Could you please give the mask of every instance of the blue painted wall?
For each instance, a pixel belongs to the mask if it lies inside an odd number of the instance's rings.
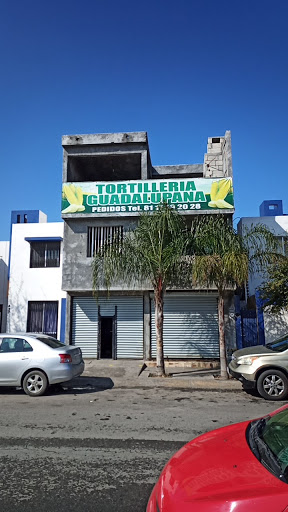
[[[260,210],[260,216],[278,216],[283,215],[283,205],[282,200],[266,200],[261,203],[259,210]]]
[[[63,298],[61,300],[61,311],[60,330],[60,341],[64,343],[65,343],[65,331],[66,313],[66,300],[67,299]]]

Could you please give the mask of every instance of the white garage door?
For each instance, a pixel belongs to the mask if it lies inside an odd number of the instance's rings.
[[[98,328],[98,309],[99,305],[101,316],[113,316],[115,313],[115,306],[117,306],[117,358],[126,358],[143,359],[143,296],[110,296],[110,298],[103,297],[99,297],[98,301],[92,297],[73,297],[73,310],[72,325],[72,343],[80,347],[85,358],[97,358]]]
[[[211,294],[191,294],[171,293],[164,296],[164,356],[170,358],[212,358],[219,357],[217,297]],[[152,344],[152,357],[156,357],[156,346],[155,325],[154,302],[152,298],[151,310],[152,314],[151,328]]]

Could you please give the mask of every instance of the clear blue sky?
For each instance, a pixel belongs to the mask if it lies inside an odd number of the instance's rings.
[[[265,0],[235,1],[149,0],[145,2],[112,0],[100,1],[51,0],[47,2],[16,0],[2,3],[0,25],[1,55],[1,161],[1,211],[0,240],[9,240],[10,212],[14,209],[40,209],[46,213],[49,221],[59,221],[62,173],[61,135],[65,134],[148,131],[152,161],[154,165],[190,163],[202,163],[208,137],[222,135],[231,129],[236,209],[235,217],[258,215],[260,203],[266,199],[284,199],[284,211],[288,213],[287,187],[288,181],[287,147],[288,89],[288,0],[269,2]]]

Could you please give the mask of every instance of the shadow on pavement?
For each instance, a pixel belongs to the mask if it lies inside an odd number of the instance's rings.
[[[252,389],[242,386],[242,390],[247,394],[251,396],[261,398],[261,397],[256,388],[254,389]]]
[[[112,379],[107,377],[87,377],[83,376],[71,380],[71,381],[60,384],[55,386],[53,391],[53,386],[50,387],[50,393],[48,389],[48,394],[51,394],[51,391],[57,392],[58,394],[62,392],[66,394],[76,393],[81,394],[98,392],[114,388],[114,383]]]
[[[79,377],[67,382],[60,384],[51,385],[46,392],[44,396],[50,396],[56,394],[85,394],[98,392],[114,388],[114,383],[111,378],[101,377]],[[24,394],[23,388],[17,387],[8,387],[4,386],[0,388],[0,395],[14,394],[12,395]]]

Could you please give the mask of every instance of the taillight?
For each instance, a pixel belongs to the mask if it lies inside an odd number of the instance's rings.
[[[72,358],[70,354],[59,354],[60,358],[60,363],[72,363]]]

